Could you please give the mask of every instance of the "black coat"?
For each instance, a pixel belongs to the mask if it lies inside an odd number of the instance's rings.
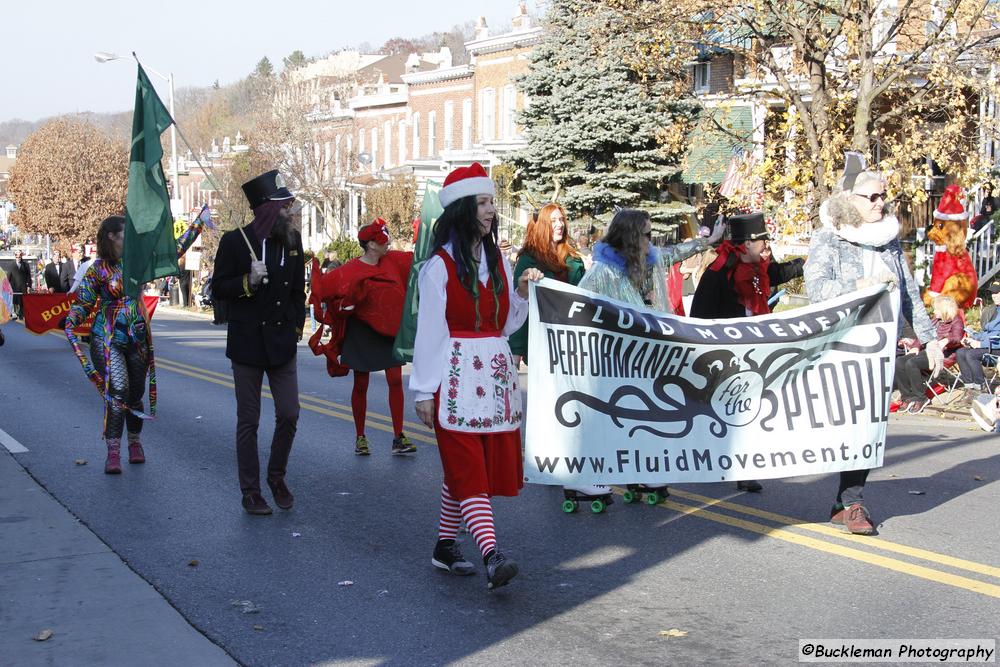
[[[56,292],[68,292],[68,287],[64,288],[62,278],[62,265],[51,263],[46,264],[43,271],[43,275],[46,287]]]
[[[694,318],[709,319],[723,319],[747,317],[746,308],[739,301],[729,276],[732,266],[725,266],[718,270],[707,269],[702,276],[694,295],[689,315]],[[768,276],[771,287],[775,287],[803,274],[804,259],[794,259],[783,263],[771,262],[768,267]]]
[[[26,261],[22,259],[20,262],[15,262],[13,269],[9,276],[10,283],[13,291],[17,293],[23,293],[28,291],[32,283],[31,271],[30,267]]]
[[[211,289],[214,299],[227,301],[228,325],[226,356],[237,363],[261,367],[281,366],[295,357],[298,339],[305,322],[305,281],[303,248],[299,239],[295,248],[285,249],[277,239],[267,239],[265,262],[268,274],[268,284],[262,284],[255,290],[249,289],[250,253],[238,229],[224,234],[220,240],[215,260]],[[249,236],[255,252],[260,258],[262,244],[250,232]],[[284,267],[280,263],[284,252]]]

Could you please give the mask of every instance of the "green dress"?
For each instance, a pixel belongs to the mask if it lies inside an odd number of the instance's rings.
[[[558,276],[553,272],[542,268],[532,256],[526,253],[521,253],[513,271],[515,285],[523,273],[530,268],[536,268],[542,271],[545,277],[562,280],[574,286],[579,284],[585,273],[585,267],[582,259],[571,256],[566,257],[566,267],[565,278]],[[523,356],[527,363],[528,332],[528,324],[527,319],[523,326],[508,338],[512,354]]]

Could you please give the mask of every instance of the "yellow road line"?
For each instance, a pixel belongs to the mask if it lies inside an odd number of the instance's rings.
[[[172,362],[161,363],[157,362],[160,367],[180,374],[230,388],[234,387],[233,382],[223,380],[175,366]],[[353,423],[353,415],[349,412],[340,412],[307,403],[301,400],[306,397],[300,395],[300,408]],[[408,435],[410,439],[429,444],[436,445],[436,440],[422,433],[415,432]],[[376,422],[367,425],[379,431],[387,432],[394,435],[391,420],[388,425]],[[268,389],[262,387],[262,397],[273,399],[273,396]]]
[[[227,380],[231,380],[232,375],[208,370],[175,361],[157,357],[156,362],[158,366],[164,363],[172,365],[177,368]],[[312,402],[330,408],[351,411],[351,407],[348,405],[330,401],[309,395],[300,394],[300,402]],[[432,435],[433,431],[421,423],[403,420],[407,433],[420,432]],[[391,424],[391,417],[373,412],[368,412],[368,418],[384,421]]]
[[[665,507],[684,514],[695,516],[823,552],[882,567],[886,569],[1000,599],[1000,586],[906,562],[806,536],[783,528],[772,527],[666,499],[660,503]]]
[[[805,522],[799,519],[678,489],[671,488],[669,493],[673,496],[725,509],[791,526],[843,540],[936,563],[947,566],[993,577],[1000,578],[1000,568],[892,542],[879,538],[874,540],[870,537],[855,535],[830,526],[812,522]]]
[[[852,542],[876,549],[893,552],[955,568],[1000,578],[999,568],[879,539],[866,538],[842,532],[830,527],[747,506],[678,489],[671,488],[672,496],[700,503],[702,506],[691,506],[668,498],[659,505],[685,515],[695,516],[822,552],[843,557],[934,582],[1000,599],[1000,586],[904,561],[807,536],[784,528],[774,527],[712,511],[706,507],[714,506]],[[160,359],[168,370],[231,388],[233,385],[226,375]],[[306,410],[353,422],[348,406],[300,395]],[[436,440],[415,432],[410,438],[436,446]],[[336,411],[305,403],[310,400],[344,410]],[[392,433],[392,427],[374,422],[373,428]],[[264,388],[263,395],[271,399],[270,392]]]

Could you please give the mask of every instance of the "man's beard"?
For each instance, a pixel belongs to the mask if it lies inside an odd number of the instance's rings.
[[[291,221],[279,218],[272,228],[270,237],[279,240],[285,248],[291,249],[296,247],[298,238],[298,233]]]

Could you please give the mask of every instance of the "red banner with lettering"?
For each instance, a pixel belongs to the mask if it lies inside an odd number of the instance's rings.
[[[69,313],[70,307],[76,298],[75,293],[54,293],[50,294],[23,294],[23,302],[24,320],[26,329],[35,334],[43,334],[50,330],[60,329],[60,323]],[[94,308],[86,321],[75,329],[76,335],[85,335],[89,334],[98,309]],[[142,296],[151,319],[159,301],[158,296]]]

